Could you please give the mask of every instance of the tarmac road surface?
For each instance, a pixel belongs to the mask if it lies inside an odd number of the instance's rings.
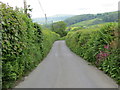
[[[45,59],[40,63],[36,69],[29,74],[29,76],[25,77],[25,80],[17,85],[15,88],[118,88],[118,85],[109,77],[101,71],[99,70],[95,67],[91,65],[87,65],[90,64],[84,60],[70,51],[68,47],[66,45],[64,40],[59,40],[61,41],[56,41],[53,45],[52,49],[51,50]]]

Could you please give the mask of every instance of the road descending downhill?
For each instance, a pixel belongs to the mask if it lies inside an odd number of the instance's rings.
[[[91,65],[87,62],[69,50],[69,49],[66,45],[64,40],[59,40],[61,41],[56,41],[53,45],[52,49],[51,50],[45,59],[39,64],[37,68],[30,73],[29,76],[25,77],[24,81],[18,84],[15,88],[118,88],[118,85],[109,77],[101,71],[97,69],[97,68]]]

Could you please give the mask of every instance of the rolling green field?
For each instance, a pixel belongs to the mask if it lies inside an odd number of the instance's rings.
[[[96,18],[95,19],[87,20],[80,22],[79,22],[75,24],[70,25],[70,27],[85,27],[83,28],[90,26],[98,24],[105,23],[102,19]]]

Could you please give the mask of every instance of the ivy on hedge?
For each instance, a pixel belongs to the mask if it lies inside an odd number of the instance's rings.
[[[68,47],[74,52],[78,55],[85,59],[86,60],[94,64],[102,70],[111,77],[116,80],[119,85],[120,83],[120,59],[119,55],[120,49],[115,47],[117,47],[117,42],[116,42],[118,37],[116,37],[115,32],[116,30],[117,32],[118,27],[117,23],[110,23],[106,25],[101,27],[102,28],[90,29],[85,29],[73,32],[72,31],[68,33],[68,35],[66,37],[66,42]]]
[[[16,80],[20,79],[26,72],[30,71],[38,65],[43,58],[47,55],[49,51],[52,46],[53,42],[59,38],[59,35],[49,30],[42,30],[40,26],[36,23],[33,23],[31,19],[27,17],[24,13],[17,8],[14,11],[12,7],[11,7],[2,3],[0,3],[0,14],[2,18],[1,17],[2,30],[0,31],[2,34],[2,84],[3,88],[11,88]]]

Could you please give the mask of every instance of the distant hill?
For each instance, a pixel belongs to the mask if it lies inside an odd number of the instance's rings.
[[[88,14],[78,15],[68,18],[65,20],[64,20],[68,25],[68,26],[72,25],[70,26],[88,26],[102,23],[109,22],[117,22],[118,20],[118,12],[116,11],[114,12],[101,13],[97,14]]]
[[[94,18],[94,19],[82,21],[71,25],[69,26],[73,27],[85,27],[98,24],[105,23],[102,19],[96,18]]]
[[[49,24],[53,22],[61,21],[65,21],[64,20],[73,16],[75,15],[54,15],[56,16],[47,17],[47,23]],[[34,17],[33,22],[36,22],[40,24],[45,24],[45,18],[44,17],[42,18],[35,18]]]

